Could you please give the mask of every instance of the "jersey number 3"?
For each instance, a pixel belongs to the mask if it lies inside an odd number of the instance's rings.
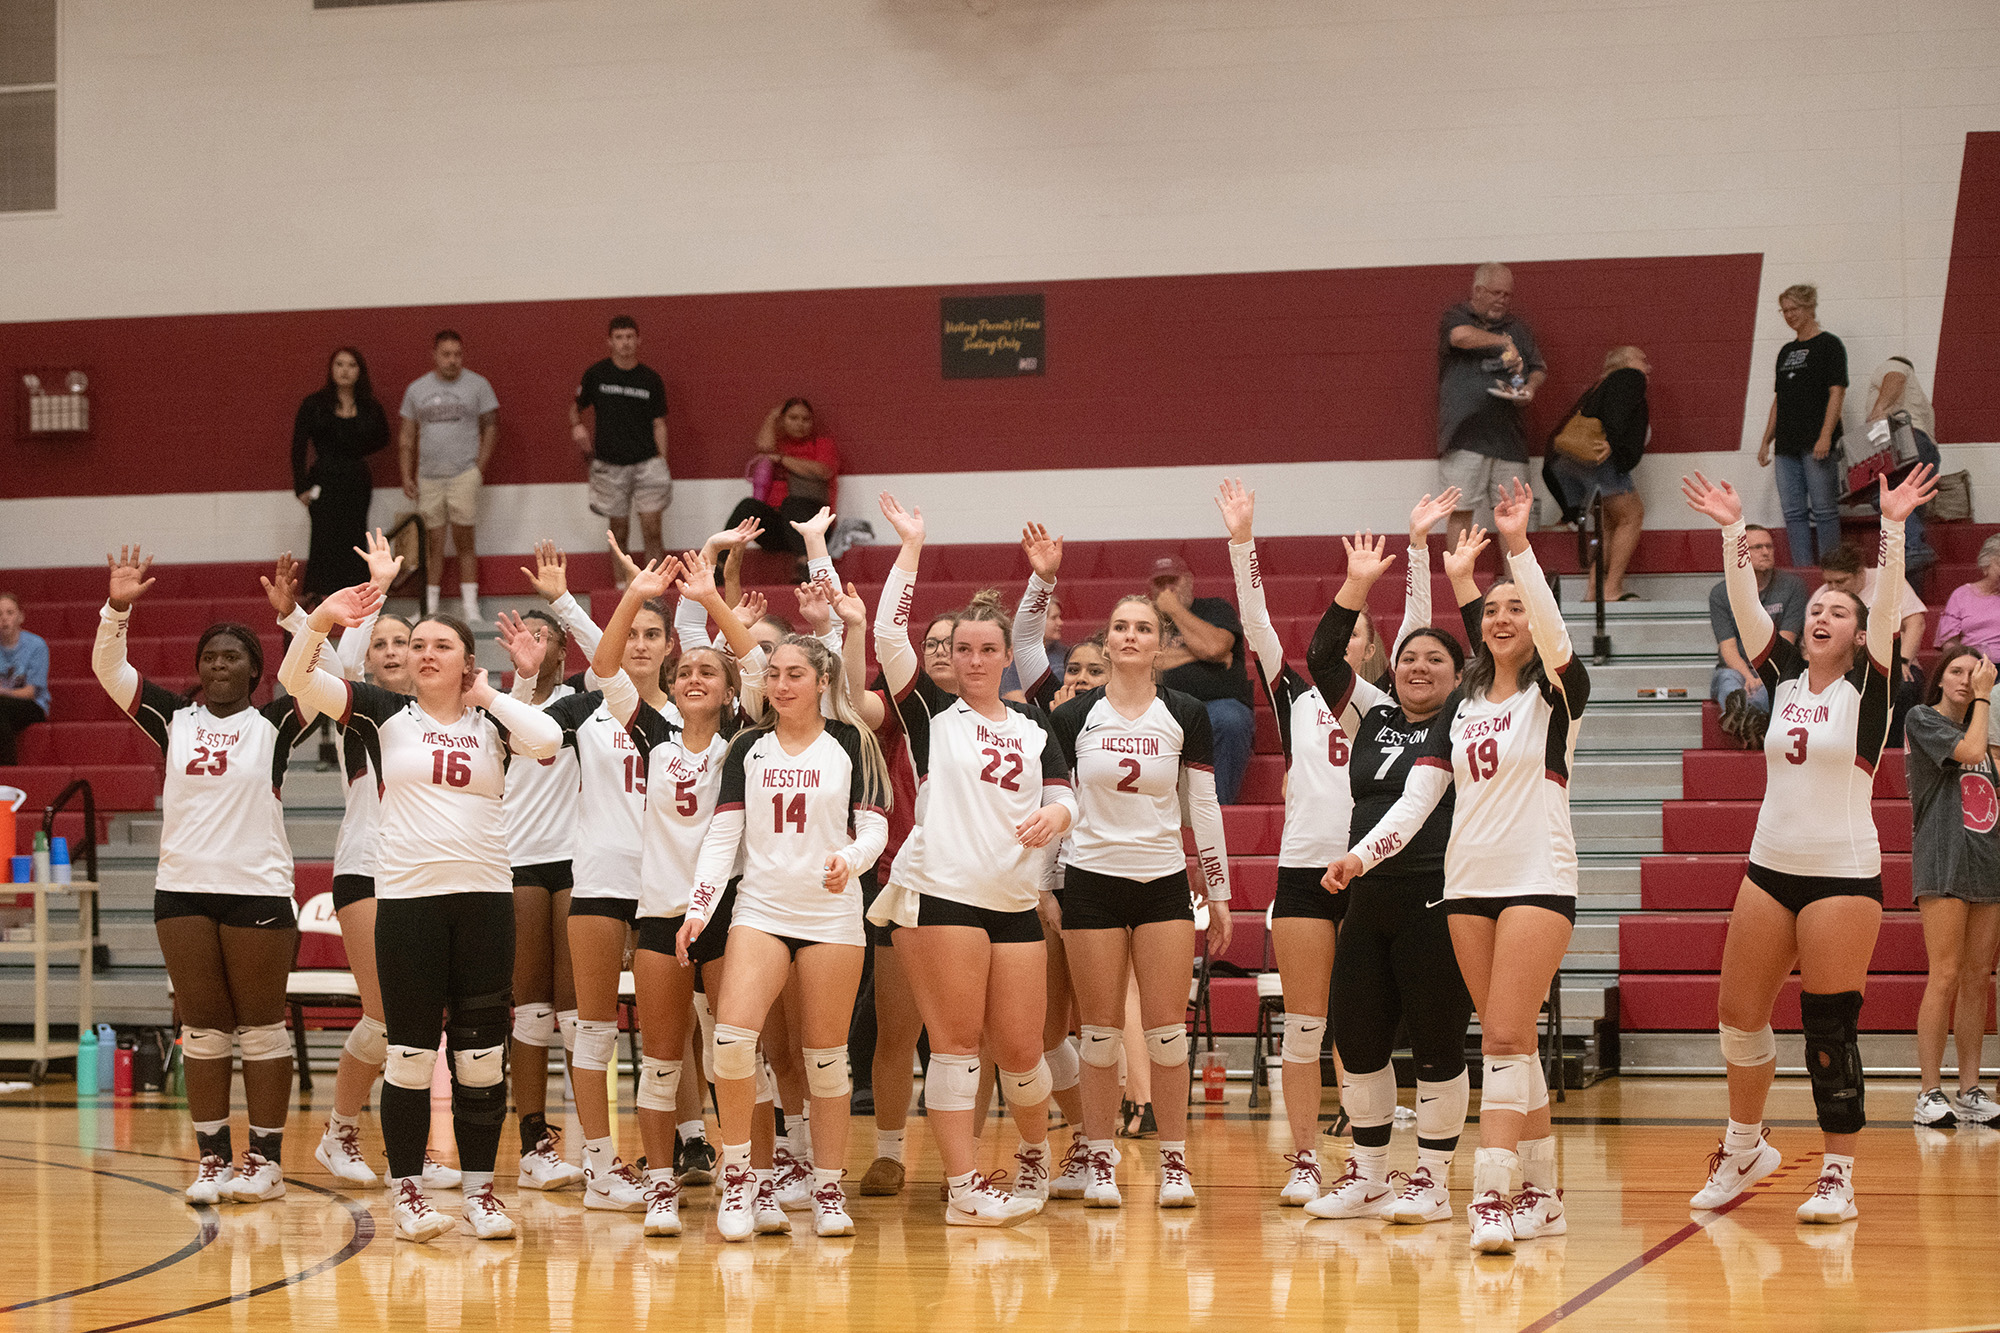
[[[1807,728],[1791,728],[1787,733],[1794,741],[1793,747],[1784,755],[1788,762],[1794,765],[1801,765],[1806,762],[1809,733]]]

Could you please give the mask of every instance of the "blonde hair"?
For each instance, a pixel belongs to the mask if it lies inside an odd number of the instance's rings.
[[[1360,666],[1356,672],[1356,676],[1371,683],[1381,680],[1390,669],[1386,646],[1372,617],[1364,611],[1356,623],[1366,627],[1367,646]]]
[[[893,799],[886,760],[877,737],[856,711],[847,696],[841,658],[816,638],[790,634],[771,650],[773,658],[777,649],[789,646],[798,648],[805,656],[830,704],[834,718],[854,728],[860,737],[863,802],[886,811],[892,807]],[[767,697],[764,701],[763,715],[750,730],[754,732],[774,730],[778,719],[777,711]]]
[[[1643,357],[1642,349],[1635,345],[1622,345],[1611,349],[1606,353],[1603,364],[1603,372],[1607,374],[1612,371],[1630,365],[1636,360]]]
[[[975,594],[964,608],[949,615],[954,635],[957,627],[965,623],[988,623],[996,625],[1000,630],[1003,646],[1011,653],[1013,638],[1013,617],[1006,611],[1000,591],[989,587]]]
[[[1780,305],[1788,301],[1808,309],[1816,309],[1817,301],[1817,287],[1812,284],[1794,284],[1781,291],[1778,297]]]

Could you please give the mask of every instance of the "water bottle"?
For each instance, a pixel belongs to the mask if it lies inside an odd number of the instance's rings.
[[[50,882],[51,869],[48,836],[45,832],[38,830],[34,836],[31,857],[35,882],[44,883]]]
[[[94,1096],[98,1089],[97,1033],[94,1028],[84,1027],[79,1034],[76,1063],[77,1092],[79,1096]]]
[[[115,1072],[115,1057],[117,1046],[117,1034],[109,1023],[101,1023],[96,1026],[98,1071],[97,1086],[101,1092],[109,1092],[113,1088]]]
[[[120,1097],[129,1097],[134,1091],[137,1044],[135,1037],[129,1036],[120,1039],[115,1054],[113,1092]]]
[[[1203,1052],[1199,1060],[1204,1100],[1214,1104],[1225,1100],[1227,1073],[1225,1058],[1220,1052]]]

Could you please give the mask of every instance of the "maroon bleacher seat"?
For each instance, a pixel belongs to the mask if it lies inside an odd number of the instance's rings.
[[[1747,857],[1741,853],[1648,856],[1641,859],[1641,904],[1646,911],[1726,911],[1732,907],[1747,866]],[[1882,860],[1884,907],[1891,912],[1912,908],[1911,856],[1907,853],[1884,853]]]
[[[1683,797],[1692,800],[1720,800],[1757,801],[1763,797],[1767,774],[1765,755],[1760,751],[1705,750],[1683,752],[1682,766]],[[1908,799],[1904,752],[1900,749],[1885,750],[1875,772],[1874,795],[1880,799]]]
[[[1696,973],[1720,971],[1729,914],[1720,912],[1680,913],[1649,912],[1620,918],[1620,969],[1624,972]],[[1928,967],[1920,918],[1913,912],[1886,912],[1870,966],[1871,974],[1926,972]]]
[[[1751,845],[1759,809],[1758,801],[1705,801],[1685,800],[1662,803],[1662,844],[1664,852],[1691,853],[1746,851]],[[1909,852],[1912,840],[1912,814],[1907,800],[1876,800],[1871,804],[1883,852]]]
[[[1632,1031],[1716,1032],[1720,978],[1715,974],[1673,975],[1626,973],[1619,978],[1619,1014],[1621,1028]],[[1926,978],[1917,974],[1880,974],[1870,977],[1859,1027],[1866,1032],[1913,1032]],[[1773,1026],[1792,1033],[1800,1030],[1798,998],[1800,985],[1796,978],[1787,981],[1774,1008]],[[1988,1031],[1994,1030],[1989,1009]]]

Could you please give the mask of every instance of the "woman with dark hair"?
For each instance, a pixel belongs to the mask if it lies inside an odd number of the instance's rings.
[[[373,483],[366,458],[385,447],[389,440],[386,414],[374,394],[365,360],[355,347],[336,348],[329,360],[325,385],[303,399],[295,416],[291,453],[294,494],[311,514],[311,541],[304,582],[305,595],[314,599],[368,579],[370,571],[357,553],[365,537]],[[308,465],[308,450],[316,456]]]
[[[1981,1051],[1996,950],[2000,944],[2000,796],[1996,796],[1996,771],[1986,745],[1996,667],[1977,647],[1955,641],[1946,646],[1927,683],[1923,704],[1911,710],[1905,721],[1905,762],[1914,821],[1913,891],[1922,920],[1929,971],[1917,1023],[1921,1085],[1912,1120],[1918,1127],[1945,1128],[1962,1122],[1984,1124],[2000,1111],[1980,1086]],[[1956,1027],[1958,1090],[1948,1099],[1940,1084],[1946,1036]]]
[[[279,792],[303,723],[287,699],[256,707],[251,698],[263,672],[262,646],[255,632],[237,623],[214,624],[202,633],[195,652],[197,688],[185,698],[144,679],[126,658],[131,606],[152,586],[151,561],[135,545],[109,558],[109,589],[93,648],[93,671],[109,695],[162,750],[165,759],[160,856],[154,899],[155,926],[181,1022],[187,1096],[201,1161],[186,1194],[192,1203],[259,1202],[285,1195],[281,1150],[294,1065],[284,1021],[285,989],[297,942],[292,859]],[[232,1167],[229,1124],[232,1042],[240,1049],[250,1129],[240,1168]]]
[[[739,503],[728,520],[732,528],[749,518],[761,521],[764,531],[757,541],[766,549],[783,549],[801,557],[806,554],[805,539],[793,524],[811,521],[821,508],[834,506],[840,459],[834,440],[820,432],[812,405],[802,397],[792,397],[768,413],[755,440],[756,455],[749,468],[754,494]]]

